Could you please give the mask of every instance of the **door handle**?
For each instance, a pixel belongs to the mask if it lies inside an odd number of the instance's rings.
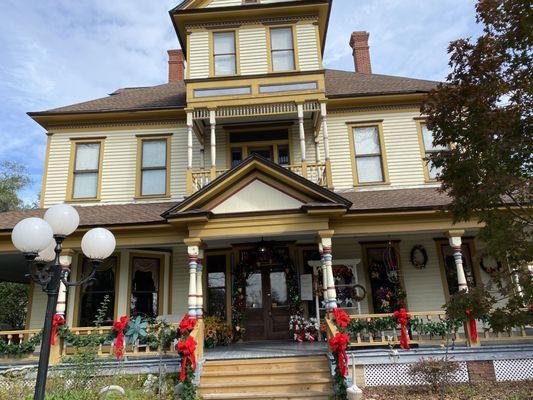
[[[271,293],[267,293],[267,296],[270,297],[271,295]]]

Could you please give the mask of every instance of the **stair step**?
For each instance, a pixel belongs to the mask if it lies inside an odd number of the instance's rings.
[[[248,369],[238,370],[229,370],[213,371],[209,369],[207,371],[204,367],[202,374],[202,378],[207,377],[239,377],[259,375],[265,375],[274,376],[281,375],[285,376],[295,374],[301,375],[304,371],[307,374],[317,374],[324,373],[329,374],[331,369],[327,366],[320,366],[304,367],[302,366],[301,370],[295,370],[283,368],[256,371]]]
[[[237,359],[211,360],[207,360],[206,364],[212,365],[216,365],[247,364],[261,364],[284,363],[289,363],[305,361],[306,362],[324,361],[326,359],[326,355],[314,355],[312,356],[302,356],[288,357],[284,356],[280,357],[253,358]]]
[[[258,372],[273,371],[277,371],[281,370],[287,372],[295,371],[296,372],[304,372],[312,368],[327,368],[329,364],[325,356],[321,356],[317,358],[313,357],[282,358],[233,360],[215,361],[207,361],[204,365],[204,371],[209,373],[222,371],[227,372],[233,371],[237,373],[244,371],[250,372],[254,371]]]
[[[203,383],[200,384],[199,389],[200,394],[211,393],[268,393],[272,392],[295,393],[301,393],[309,391],[319,391],[331,389],[331,380],[329,378],[318,378],[308,379],[302,378],[296,379],[280,379],[273,381],[259,381],[237,382]]]
[[[204,394],[202,397],[203,400],[243,400],[247,399],[260,400],[304,400],[308,399],[319,400],[329,400],[333,395],[333,390],[328,391],[311,391],[303,393],[278,393],[274,392],[262,393],[226,393]]]

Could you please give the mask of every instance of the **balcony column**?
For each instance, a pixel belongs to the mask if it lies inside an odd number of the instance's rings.
[[[301,152],[301,160],[302,176],[307,179],[307,173],[306,150],[305,136],[304,121],[304,112],[302,103],[297,103],[297,110],[299,129],[300,150]]]
[[[203,276],[202,272],[203,270],[204,250],[200,247],[197,261],[196,280],[196,315],[199,319],[203,318]]]
[[[210,138],[211,160],[211,181],[216,178],[216,110],[212,109],[214,110],[209,110],[210,134]]]
[[[188,257],[189,279],[188,307],[189,317],[194,318],[198,317],[197,316],[197,268],[198,264],[197,264],[201,242],[201,239],[191,238],[189,239],[185,239],[184,241],[187,246]]]
[[[462,252],[461,246],[462,242],[461,236],[464,234],[464,230],[455,230],[451,231],[447,231],[447,235],[449,239],[449,243],[452,249],[456,267],[457,278],[458,284],[458,289],[463,290],[468,292],[468,287],[463,265]]]
[[[188,110],[186,115],[187,131],[187,174],[186,179],[187,193],[190,195],[193,191],[193,178],[192,171],[193,149],[193,112]]]
[[[327,293],[327,300],[326,309],[330,311],[335,308],[337,308],[336,291],[335,284],[332,267],[332,239],[333,233],[332,229],[327,231],[318,231],[318,237],[321,244],[323,253],[322,258],[322,268],[326,270]]]
[[[328,188],[333,189],[333,184],[331,166],[329,148],[329,140],[327,120],[327,107],[325,102],[320,103],[320,107],[322,126],[323,137],[324,147],[324,154],[326,166],[326,170],[327,182]]]

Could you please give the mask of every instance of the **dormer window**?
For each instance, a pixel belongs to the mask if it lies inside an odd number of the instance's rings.
[[[431,160],[432,154],[437,153],[443,151],[449,151],[450,147],[448,146],[434,145],[434,137],[433,132],[429,130],[425,122],[419,122],[419,133],[421,137],[421,144],[423,148],[422,154],[423,158],[424,168],[425,177],[427,181],[432,181],[436,180],[438,176],[441,172],[441,168],[436,168]]]
[[[270,28],[271,49],[272,71],[290,71],[295,70],[294,43],[293,40],[293,31],[291,27],[285,27],[281,28]]]
[[[213,32],[213,55],[214,75],[232,75],[236,74],[236,56],[235,35],[235,31],[227,31],[223,32]]]

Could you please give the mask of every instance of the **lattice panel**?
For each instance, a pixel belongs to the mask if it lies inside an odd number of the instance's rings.
[[[533,379],[533,359],[515,359],[511,360],[497,360],[493,361],[496,379],[498,381],[520,381]]]
[[[408,367],[414,363],[403,363],[399,364],[385,364],[365,365],[364,370],[365,386],[387,386],[414,385],[425,384],[425,382],[411,378],[408,372]],[[466,362],[459,362],[459,368],[458,372],[450,376],[449,382],[468,382],[469,380],[467,366]]]

